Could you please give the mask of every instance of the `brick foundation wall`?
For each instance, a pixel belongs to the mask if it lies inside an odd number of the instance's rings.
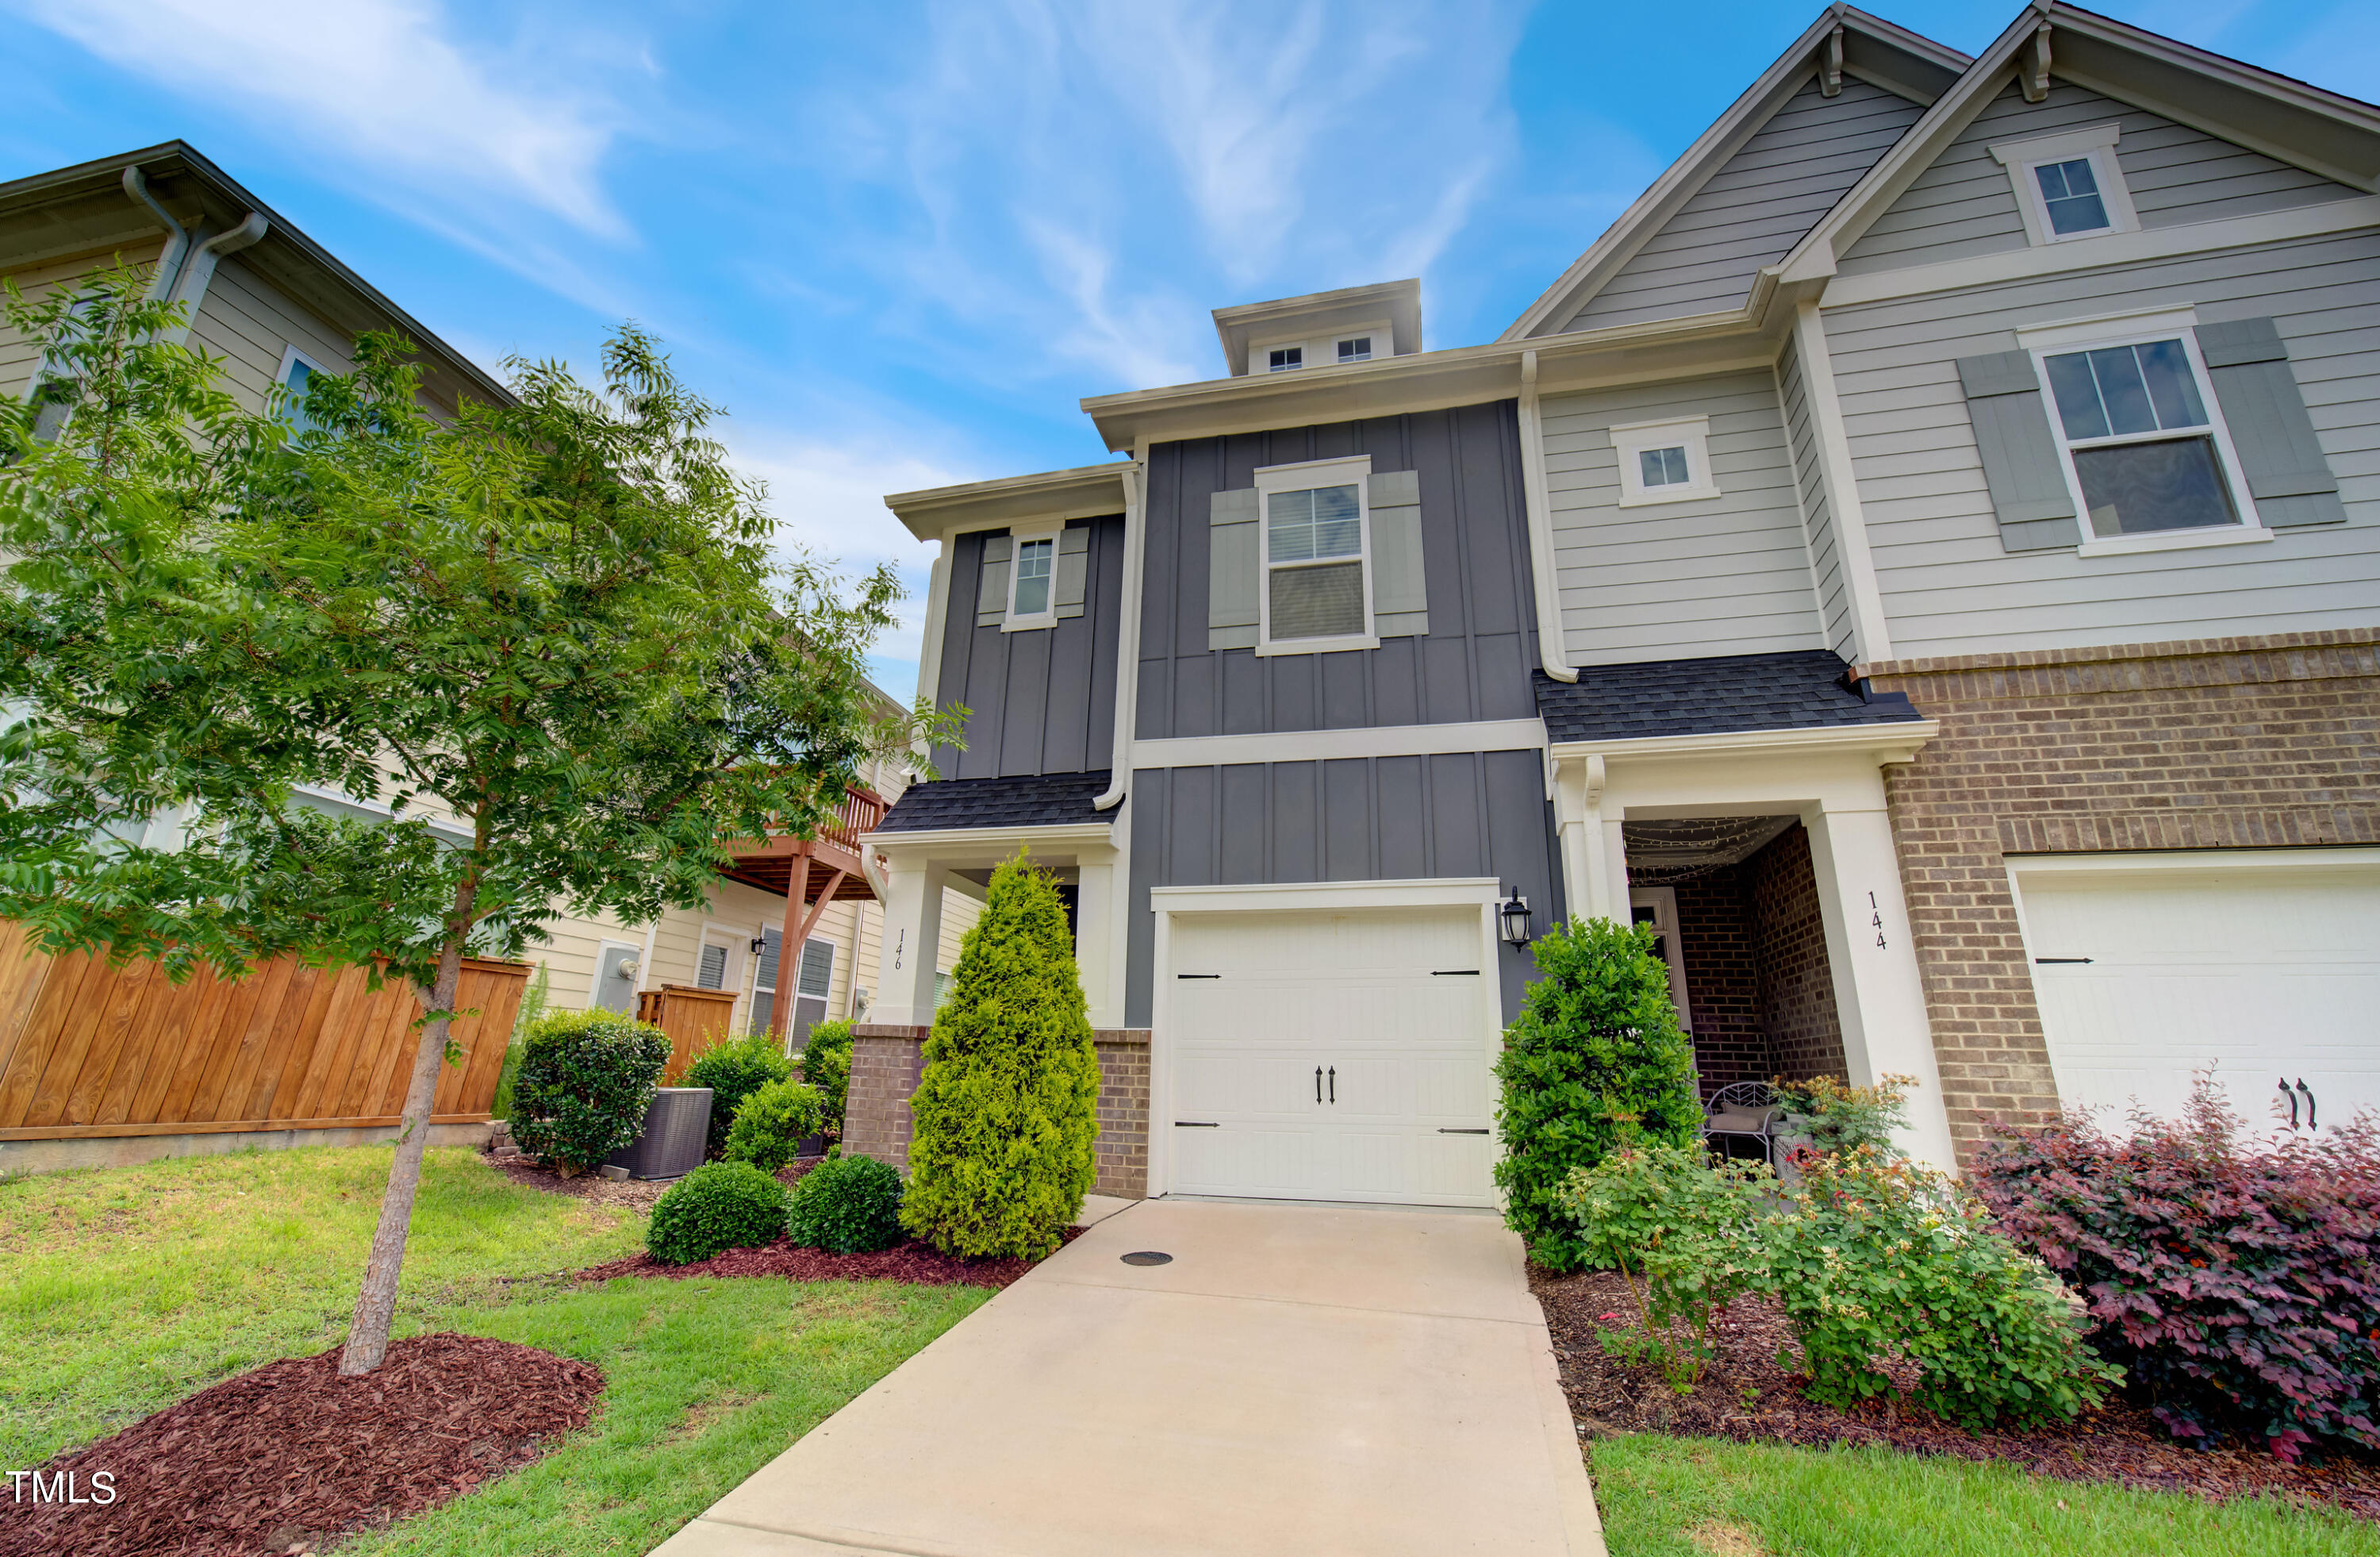
[[[1767,1079],[1772,1073],[1768,1042],[1762,1029],[1757,964],[1741,867],[1729,867],[1702,878],[1675,883],[1682,956],[1684,963],[1694,1052],[1705,1098],[1732,1082]]]
[[[1980,1140],[1985,1117],[2037,1123],[2058,1103],[2006,871],[2007,854],[2366,845],[2380,842],[2380,629],[1881,663],[1862,668],[1879,688],[1903,691],[1943,728],[1913,763],[1887,767],[1887,795],[1952,1131],[1962,1156]]]
[[[906,1174],[914,1124],[910,1102],[924,1072],[923,1048],[929,1027],[856,1026],[844,1139],[845,1151],[888,1162]],[[1095,1147],[1096,1193],[1135,1198],[1147,1196],[1149,1089],[1149,1035],[1147,1029],[1095,1029],[1094,1040],[1102,1072],[1098,1109],[1101,1131]]]
[[[1791,1079],[1846,1075],[1846,1059],[1806,828],[1797,822],[1745,861],[1746,893],[1757,966],[1759,1006],[1773,1074]]]

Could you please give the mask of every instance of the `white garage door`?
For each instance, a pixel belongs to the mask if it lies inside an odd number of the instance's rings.
[[[2270,1127],[2281,1083],[2304,1083],[2319,1123],[2342,1122],[2359,1108],[2380,1108],[2380,851],[2328,850],[2058,858],[2017,864],[2016,873],[2035,989],[2059,1093],[2068,1104],[2108,1106],[2117,1124],[2134,1101],[2167,1117],[2179,1112],[2197,1070],[2211,1066],[2251,1126]]]
[[[1495,975],[1477,907],[1305,913],[1180,914],[1172,921],[1167,1023],[1172,1054],[1169,1128],[1173,1191],[1216,1195],[1493,1206],[1492,1064],[1497,1029]]]

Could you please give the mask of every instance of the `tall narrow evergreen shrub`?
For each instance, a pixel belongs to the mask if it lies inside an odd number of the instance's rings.
[[[994,872],[983,914],[965,936],[951,988],[926,1044],[923,1079],[913,1100],[912,1175],[902,1207],[902,1223],[912,1235],[956,1256],[1039,1258],[1055,1250],[1093,1181],[1099,1070],[1064,911],[1053,880],[1018,857]]]
[[[1693,1146],[1699,1137],[1702,1115],[1691,1043],[1679,1025],[1651,927],[1574,919],[1537,939],[1532,947],[1540,977],[1527,988],[1522,1016],[1509,1027],[1498,1068],[1502,1093],[1498,1124],[1508,1155],[1496,1166],[1496,1181],[1506,1190],[1508,1223],[1524,1238],[1532,1258],[1554,1271],[1572,1271],[1591,1262],[1590,1251],[1561,1205],[1561,1186],[1572,1169],[1596,1166],[1618,1145],[1633,1142]]]

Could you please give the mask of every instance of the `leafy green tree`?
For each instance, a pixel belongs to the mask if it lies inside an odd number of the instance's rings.
[[[924,1076],[912,1101],[911,1178],[902,1208],[902,1225],[946,1253],[966,1257],[1039,1258],[1054,1251],[1093,1183],[1099,1070],[1065,912],[1052,879],[1018,856],[995,870],[982,914],[965,937],[949,993],[926,1044]]]
[[[468,403],[445,424],[422,412],[408,347],[389,335],[360,339],[353,374],[308,380],[303,432],[239,407],[211,361],[171,341],[176,311],[144,299],[142,276],[125,271],[37,305],[8,296],[9,322],[46,347],[47,379],[29,401],[0,407],[0,914],[28,922],[45,949],[156,957],[177,978],[203,962],[230,974],[288,952],[324,967],[364,965],[410,984],[419,1003],[419,1036],[383,1204],[341,1367],[369,1372],[384,1353],[435,1087],[466,953],[517,956],[560,908],[637,922],[704,902],[727,858],[722,840],[776,830],[815,836],[863,757],[947,736],[948,718],[874,720],[863,657],[900,592],[887,568],[850,588],[810,559],[777,560],[762,489],[735,474],[709,429],[717,409],[683,388],[651,338],[628,326],[606,343],[601,384],[583,384],[560,364],[513,359],[507,404]]]
[[[1496,1182],[1506,1190],[1508,1223],[1525,1239],[1532,1259],[1554,1271],[1572,1271],[1590,1261],[1594,1253],[1565,1208],[1564,1183],[1573,1169],[1594,1167],[1620,1145],[1695,1145],[1703,1115],[1690,1040],[1678,1025],[1664,963],[1655,953],[1651,928],[1575,918],[1536,940],[1532,948],[1540,977],[1527,988],[1522,1015],[1509,1027],[1497,1069],[1502,1090],[1498,1125],[1508,1154],[1495,1168]]]
[[[818,1089],[821,1101],[823,1127],[839,1135],[843,1128],[846,1106],[855,1035],[852,1022],[841,1019],[820,1023],[812,1028],[798,1061],[803,1080]]]

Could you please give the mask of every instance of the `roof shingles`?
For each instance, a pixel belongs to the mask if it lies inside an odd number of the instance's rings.
[[[1845,684],[1846,662],[1824,650],[1584,667],[1575,685],[1556,682],[1540,672],[1534,675],[1537,705],[1554,743],[1861,725],[1914,721],[1922,717],[1902,693],[1876,691],[1864,698]]]
[[[1111,770],[1028,776],[933,781],[910,786],[886,814],[876,831],[882,833],[1070,824],[1108,821],[1110,815],[1094,809],[1091,803],[1110,785]]]

